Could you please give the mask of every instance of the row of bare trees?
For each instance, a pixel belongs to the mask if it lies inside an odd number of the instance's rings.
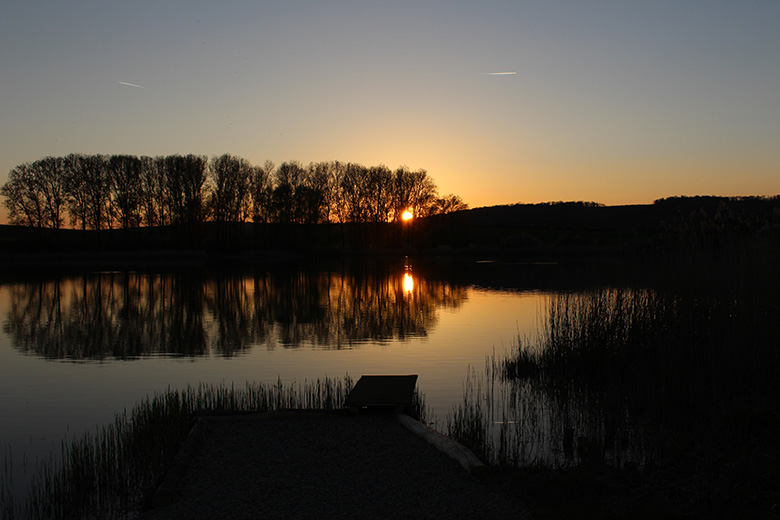
[[[228,154],[211,157],[193,155],[145,156],[72,154],[64,157],[48,157],[15,167],[0,190],[12,224],[36,227],[59,228],[68,225],[82,229],[130,228],[143,226],[192,225],[209,220],[218,222],[307,223],[387,222],[400,220],[403,212],[410,211],[418,217],[467,209],[460,197],[453,195],[439,196],[434,182],[425,170],[412,171],[405,167],[392,170],[383,165],[368,167],[359,164],[334,161],[314,163],[305,166],[295,160],[277,165],[267,160],[262,166],[251,165],[246,159]]]

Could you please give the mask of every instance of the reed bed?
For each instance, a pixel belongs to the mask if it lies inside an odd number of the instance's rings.
[[[13,479],[10,453],[6,453],[3,477],[0,486],[3,500],[2,519],[131,518],[139,511],[144,497],[176,454],[190,427],[193,413],[197,411],[252,412],[286,409],[305,409],[332,410],[342,408],[345,399],[354,384],[348,375],[341,379],[326,378],[285,385],[279,380],[274,384],[259,384],[247,382],[243,387],[203,384],[181,390],[171,389],[144,399],[131,410],[116,415],[114,422],[71,442],[62,442],[60,455],[38,464],[25,504],[15,504],[11,492]],[[425,409],[424,396],[415,391],[415,409],[411,413],[424,420]]]
[[[566,396],[561,392],[550,393],[534,379],[507,379],[505,366],[506,360],[493,355],[487,359],[482,373],[470,368],[464,387],[463,401],[449,413],[444,424],[446,435],[469,447],[481,459],[492,465],[506,465],[516,467],[534,467],[559,468],[581,463],[591,464],[595,460],[617,466],[628,464],[640,464],[645,458],[644,445],[626,416],[616,419],[586,405],[584,396],[570,393]]]
[[[486,360],[484,373],[480,373],[470,366],[465,382],[463,402],[449,413],[444,424],[446,435],[469,447],[480,459],[490,464],[502,464],[519,465],[532,463],[541,464],[551,462],[544,450],[545,440],[538,435],[544,430],[538,422],[544,415],[541,410],[547,406],[543,399],[537,399],[531,386],[520,384],[514,386],[501,379],[502,366],[494,354]]]
[[[613,287],[572,294],[551,294],[541,312],[536,338],[519,340],[505,359],[489,358],[484,375],[472,371],[464,388],[464,400],[448,420],[448,433],[494,462],[523,466],[602,465],[641,468],[647,465],[677,464],[686,457],[708,466],[713,472],[757,475],[764,484],[780,478],[776,437],[780,430],[780,321],[780,280],[774,255],[752,256],[739,253],[719,258],[708,256],[674,264],[673,269],[660,270],[652,289]]]

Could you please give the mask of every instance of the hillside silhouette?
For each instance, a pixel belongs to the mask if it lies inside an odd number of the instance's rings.
[[[607,206],[591,202],[560,202],[536,204],[521,204],[487,207],[431,217],[421,223],[426,247],[502,251],[572,252],[577,251],[650,251],[681,244],[717,247],[719,242],[746,239],[777,240],[780,235],[780,197],[708,197],[673,197],[656,200],[654,204]]]
[[[123,229],[83,230],[0,226],[0,244],[2,261],[23,265],[32,259],[41,262],[88,263],[106,259],[130,264],[144,261],[195,262],[234,255],[262,260],[315,257],[346,254],[427,254],[456,257],[484,254],[541,255],[650,253],[691,246],[715,249],[734,245],[746,240],[780,244],[780,197],[670,197],[645,205],[606,206],[590,202],[563,202],[485,207],[431,216],[406,222],[369,222],[312,224],[204,222],[196,236],[186,232],[184,224]]]

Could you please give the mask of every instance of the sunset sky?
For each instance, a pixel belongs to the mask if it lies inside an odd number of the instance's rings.
[[[775,195],[780,193],[780,2],[776,0],[530,1],[263,1],[60,2],[5,2],[0,17],[0,185],[14,166],[50,155],[65,155],[71,152],[145,155],[234,153],[255,164],[336,160],[427,169],[443,194],[456,193],[472,206],[559,200],[590,200],[609,204],[646,203],[670,195]]]

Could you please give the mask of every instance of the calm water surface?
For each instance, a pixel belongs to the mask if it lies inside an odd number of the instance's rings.
[[[0,443],[18,466],[58,451],[61,442],[112,421],[115,413],[128,409],[148,394],[200,383],[288,382],[368,374],[419,374],[418,384],[439,423],[460,400],[469,366],[481,370],[488,355],[505,352],[521,334],[533,334],[546,292],[538,290],[499,290],[429,278],[403,265],[354,271],[293,271],[150,273],[128,272],[89,273],[0,285],[0,414],[1,419]]]

